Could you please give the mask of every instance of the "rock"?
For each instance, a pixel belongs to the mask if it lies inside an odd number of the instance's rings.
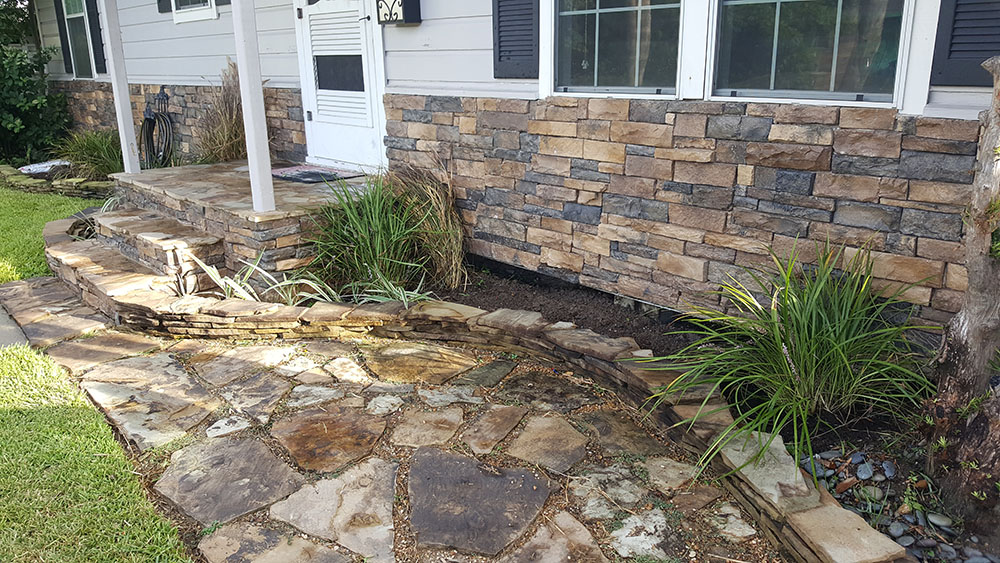
[[[540,512],[550,492],[549,483],[524,469],[501,468],[490,472],[481,470],[474,459],[433,448],[419,448],[412,458],[408,482],[411,513],[410,519],[418,547],[452,548],[492,556],[498,553],[525,532]]]
[[[624,509],[632,509],[649,492],[637,484],[636,480],[628,468],[620,464],[607,467],[589,466],[580,472],[580,476],[570,481],[569,491],[576,503],[582,503],[580,513],[586,520],[609,519],[614,518],[616,514]]]
[[[901,522],[895,521],[889,525],[888,530],[888,534],[894,538],[899,538],[904,535],[909,528],[910,527],[906,525]]]
[[[787,516],[789,525],[797,532],[805,543],[818,554],[819,561],[894,561],[904,556],[905,550],[886,536],[873,530],[861,517],[836,505],[824,503],[815,508],[792,513]]]
[[[886,481],[886,476],[881,473],[876,473],[872,476],[871,480],[876,483],[878,483]]]
[[[500,561],[502,563],[564,563],[570,561],[578,561],[588,563],[607,563],[606,559],[590,533],[584,526],[567,512],[561,510],[546,524],[541,526],[528,542]]]
[[[410,409],[404,412],[402,418],[395,428],[390,438],[390,442],[397,446],[418,447],[443,444],[452,438],[463,421],[463,411],[459,408],[451,408],[442,411],[426,412]]]
[[[937,546],[938,556],[949,560],[957,558],[958,554],[956,550],[951,546],[947,544],[942,543]]]
[[[205,430],[208,438],[214,438],[226,436],[240,431],[250,427],[250,421],[243,417],[239,416],[231,416],[218,421]]]
[[[544,319],[540,313],[532,311],[516,310],[502,308],[476,318],[476,324],[523,336],[535,336],[548,326],[548,322]]]
[[[591,394],[588,389],[561,377],[555,376],[539,371],[532,371],[506,381],[499,396],[501,400],[519,403],[540,410],[552,410],[562,413],[566,413],[586,405],[600,403],[599,399]]]
[[[271,563],[301,561],[312,563],[351,563],[351,558],[325,546],[319,545],[310,541],[251,523],[241,522],[224,526],[201,540],[197,548],[208,563]]]
[[[851,463],[857,465],[862,463],[865,461],[865,457],[864,453],[860,452],[856,452],[851,455],[850,460]]]
[[[370,352],[365,356],[369,366],[381,379],[393,382],[410,383],[422,382],[437,385],[443,384],[450,379],[476,366],[476,356],[464,351],[437,345],[413,342],[396,342]]]
[[[654,457],[646,460],[643,465],[648,472],[650,483],[659,491],[669,495],[675,490],[688,486],[698,473],[697,467],[687,463],[679,462],[667,457]]]
[[[801,471],[787,452],[781,436],[775,435],[769,446],[756,461],[752,461],[762,445],[767,443],[771,436],[764,434],[753,433],[745,438],[736,438],[721,449],[721,454],[730,466],[740,468],[736,470],[745,481],[762,497],[780,511],[800,510],[819,505],[819,496],[817,491],[806,484]]]
[[[404,314],[404,319],[439,322],[449,322],[466,323],[471,319],[487,313],[483,310],[455,303],[431,300],[418,303],[409,308]]]
[[[884,491],[876,486],[866,486],[855,489],[855,495],[858,500],[865,502],[870,502],[872,501],[877,502],[883,499],[885,495]]]
[[[366,410],[370,415],[383,416],[397,411],[404,403],[403,399],[392,395],[380,395],[370,400],[367,405]]]
[[[84,307],[80,307],[70,312],[62,313],[21,325],[22,330],[32,347],[41,348],[52,346],[60,342],[98,331],[107,327],[108,319],[94,310]],[[19,317],[15,311],[11,311],[11,315],[16,321]]]
[[[397,464],[377,458],[371,458],[345,471],[338,478],[322,480],[306,485],[286,499],[273,505],[270,510],[271,517],[289,524],[307,534],[336,542],[363,556],[366,561],[389,563],[395,561],[393,553],[394,532],[393,513]]]
[[[126,439],[134,443],[140,451],[166,444],[185,435],[187,431],[199,424],[223,404],[186,373],[182,366],[165,353],[150,356],[131,358],[101,365],[86,374],[80,384],[91,398],[107,415]]]
[[[300,383],[310,385],[319,384],[328,384],[333,382],[333,377],[321,368],[314,368],[298,374],[294,379]]]
[[[915,542],[914,546],[920,548],[933,548],[937,546],[938,542],[932,538],[923,538]]]
[[[715,487],[707,485],[696,485],[695,487],[678,490],[670,500],[675,509],[685,514],[689,514],[695,511],[702,509],[718,499],[723,495],[723,491]]]
[[[465,386],[459,387],[449,387],[438,390],[419,389],[417,393],[421,400],[429,406],[433,408],[444,407],[456,403],[482,404],[483,398],[473,396],[474,388]]]
[[[332,340],[328,341],[318,340],[307,341],[305,346],[308,353],[329,358],[347,357],[354,353],[354,346],[348,343]]]
[[[174,453],[171,457],[171,463],[153,488],[172,502],[185,514],[206,526],[216,522],[224,523],[250,512],[260,509],[290,494],[303,484],[304,478],[279,459],[260,441],[250,438],[216,438],[193,444]]]
[[[870,463],[866,462],[857,466],[856,475],[859,480],[864,480],[871,479],[874,472],[872,467]]]
[[[756,535],[756,530],[744,521],[739,509],[728,503],[723,503],[721,506],[717,507],[714,514],[710,519],[712,523],[718,530],[721,535],[730,541],[735,542],[739,542]]]
[[[615,453],[623,452],[645,456],[652,455],[663,450],[662,446],[642,428],[637,425],[628,418],[609,411],[597,411],[580,416],[581,420],[593,427],[598,435],[598,442],[606,452]]]
[[[926,515],[927,521],[934,525],[938,527],[948,527],[952,525],[953,521],[952,519],[944,515],[938,513],[934,513],[928,512]]]
[[[529,418],[524,429],[512,443],[507,453],[532,464],[540,465],[559,472],[564,472],[571,466],[583,458],[586,453],[587,438],[575,430],[568,422],[561,418],[540,416]]]
[[[623,353],[640,349],[631,337],[612,338],[599,334],[589,329],[571,329],[569,330],[549,330],[545,332],[545,338],[561,348],[607,361],[613,361]]]
[[[886,478],[892,479],[896,476],[897,470],[895,464],[891,461],[886,460],[882,462],[882,467]]]
[[[491,452],[496,444],[503,440],[518,424],[523,417],[527,413],[527,409],[520,407],[500,405],[489,405],[487,410],[468,427],[462,435],[462,441],[469,446],[474,453],[482,455]]]
[[[497,360],[485,365],[471,370],[466,373],[454,381],[454,385],[468,385],[482,387],[494,387],[517,366],[516,362],[505,360]]]
[[[270,432],[289,452],[297,464],[304,469],[321,472],[332,472],[367,455],[384,431],[386,424],[383,418],[368,414],[358,409],[335,406],[301,411],[276,422]]]
[[[357,384],[370,384],[373,380],[370,375],[356,362],[352,358],[343,357],[332,360],[323,366],[323,369],[341,382]]]
[[[334,388],[316,385],[299,385],[293,388],[285,405],[289,408],[303,408],[330,401],[342,399],[345,395],[345,391],[341,388]]]
[[[318,367],[317,363],[311,359],[303,356],[299,356],[294,358],[274,369],[278,375],[285,377],[294,377],[301,373]]]
[[[73,375],[77,375],[97,365],[127,357],[140,355],[160,347],[159,341],[139,334],[110,332],[89,338],[62,342],[46,350],[46,354],[50,356],[56,363],[64,367]]]
[[[823,452],[819,454],[819,458],[825,460],[832,460],[840,457],[843,453],[838,450],[829,450]]]
[[[408,394],[413,392],[415,388],[413,384],[396,384],[384,382],[376,382],[365,388],[365,393],[394,394]]]
[[[197,362],[191,359],[197,374],[213,386],[223,386],[241,377],[248,375],[265,371],[280,364],[289,358],[295,351],[294,347],[288,346],[283,347],[271,346],[247,346],[227,350],[205,361]]]
[[[291,386],[287,381],[264,373],[260,373],[246,380],[232,383],[223,388],[220,394],[226,400],[235,408],[263,424],[267,422],[278,403]]]
[[[668,555],[661,547],[669,530],[665,514],[659,509],[654,509],[642,513],[631,515],[624,519],[620,528],[611,532],[611,546],[620,557],[650,558],[664,561]]]
[[[916,541],[914,537],[908,535],[904,535],[897,538],[896,542],[900,545],[904,547],[908,547],[912,545]]]

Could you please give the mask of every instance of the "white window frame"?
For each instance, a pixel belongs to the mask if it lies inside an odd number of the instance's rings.
[[[62,3],[63,18],[66,31],[66,40],[68,44],[71,61],[73,68],[73,80],[95,80],[98,76],[96,69],[96,62],[94,58],[89,19],[87,15],[86,0],[81,0],[82,10],[80,13],[69,14],[66,8],[65,0],[55,0]],[[90,60],[91,77],[82,77],[78,75],[78,66],[70,34],[69,19],[78,17],[82,19],[85,27],[87,52]]]
[[[208,4],[204,6],[181,9],[177,9],[177,0],[171,0],[171,8],[174,24],[218,19],[219,15],[215,0],[208,0]]]
[[[659,99],[683,99],[738,102],[787,103],[850,107],[903,108],[904,93],[906,95],[907,109],[919,113],[927,99],[919,100],[921,89],[911,85],[920,83],[923,74],[929,75],[932,59],[925,54],[933,51],[933,39],[928,44],[922,35],[918,45],[913,42],[915,18],[919,1],[921,11],[934,10],[929,4],[939,5],[940,0],[904,0],[903,15],[895,82],[891,101],[863,101],[838,99],[783,97],[771,96],[751,97],[716,96],[714,90],[719,18],[721,0],[681,0],[680,15],[680,33],[678,49],[678,74],[675,93],[658,95],[635,92],[600,93],[556,90],[556,0],[540,3],[540,42],[539,95],[543,98],[551,96]],[[922,29],[929,26],[919,20]]]

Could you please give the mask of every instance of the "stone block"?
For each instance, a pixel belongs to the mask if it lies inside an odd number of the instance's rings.
[[[834,135],[834,150],[839,153],[859,156],[891,158],[896,158],[900,157],[902,134],[897,132],[860,129],[838,129]]]
[[[639,156],[628,155],[625,160],[625,176],[635,176],[660,180],[669,180],[673,178],[673,162],[669,160]]]
[[[604,162],[624,164],[626,157],[625,145],[622,143],[614,143],[585,139],[583,142],[583,159],[594,160]]]
[[[541,263],[557,268],[560,268],[574,272],[579,272],[583,269],[584,259],[581,255],[543,247],[541,250]]]
[[[829,173],[818,173],[813,189],[813,195],[834,198],[876,203],[882,198],[905,199],[907,191],[907,181],[902,179]]]
[[[882,279],[914,284],[918,284],[928,287],[941,287],[943,283],[945,270],[945,264],[940,261],[928,260],[923,258],[903,256],[882,252],[871,252],[874,276]],[[859,250],[852,248],[845,248],[844,255],[846,260],[852,260]]]
[[[851,201],[838,201],[837,208],[833,218],[833,222],[843,225],[886,231],[894,231],[899,228],[902,210],[900,208],[876,204]]]
[[[688,227],[704,231],[725,232],[727,213],[723,211],[678,204],[670,204],[670,223],[684,227]]]
[[[832,125],[838,123],[839,112],[839,108],[827,106],[819,106],[799,104],[779,104],[775,109],[774,119],[776,123],[808,123]]]
[[[768,118],[726,115],[720,116],[709,116],[707,123],[706,136],[711,138],[750,141],[767,141],[773,120]]]
[[[705,137],[708,116],[701,114],[679,114],[675,116],[674,130],[674,134],[678,136],[689,137]]]
[[[626,122],[611,122],[610,137],[612,141],[631,144],[668,148],[672,148],[673,126],[648,123]]]
[[[607,141],[610,139],[610,121],[604,120],[582,120],[577,123],[578,137],[588,139]]]
[[[593,120],[602,120],[619,121],[628,119],[629,109],[629,100],[625,99],[597,98],[588,99],[588,111],[587,118]]]
[[[654,152],[656,158],[668,160],[709,163],[713,161],[714,152],[710,149],[686,148],[657,148]]]
[[[618,194],[652,199],[656,191],[656,181],[647,175],[657,173],[661,167],[666,167],[664,173],[669,174],[671,166],[669,162],[659,161],[655,159],[646,159],[654,162],[647,167],[645,163],[634,164],[631,168],[626,163],[626,174],[631,172],[647,177],[637,177],[617,175],[613,175],[607,186],[607,193]],[[644,159],[646,157],[636,157],[628,156],[629,162],[634,158]]]
[[[846,107],[840,109],[840,128],[861,129],[893,130],[896,118],[897,110],[885,108],[854,108]]]
[[[749,143],[746,154],[746,164],[765,166],[777,168],[788,168],[802,170],[829,170],[831,165],[831,155],[833,150],[829,147],[776,143]]]
[[[787,124],[775,124],[771,127],[768,140],[775,142],[784,142],[804,144],[829,145],[833,144],[834,138],[833,130],[830,126],[809,124],[805,125]]]
[[[670,102],[659,100],[651,100],[633,99],[630,104],[628,120],[638,122],[644,122],[660,124],[666,123]]]
[[[543,136],[540,140],[539,154],[576,158],[583,158],[583,140],[574,138]]]
[[[916,135],[931,138],[974,142],[978,141],[980,125],[978,120],[965,120],[923,117],[918,117],[916,121]]]
[[[908,135],[904,135],[902,141],[902,149],[925,152],[933,152],[968,155],[976,155],[978,147],[978,143],[966,141],[959,141],[940,139],[935,139]]]
[[[972,194],[972,185],[938,182],[931,182],[911,179],[908,200],[960,206],[966,206],[971,202]]]
[[[665,251],[661,251],[656,262],[656,266],[661,270],[668,273],[697,281],[707,281],[708,261],[704,259],[680,255]]]
[[[971,156],[930,153],[911,151],[902,151],[899,166],[898,176],[911,179],[968,184],[972,182],[974,177],[975,157]]]
[[[946,269],[945,284],[947,288],[959,291],[966,291],[968,288],[968,273],[966,267],[958,264],[948,263]]]
[[[568,221],[583,223],[587,224],[596,225],[600,223],[601,207],[580,205],[575,203],[566,203],[563,208],[562,218]]]
[[[942,241],[935,238],[918,238],[916,254],[920,257],[939,261],[964,263],[965,251],[963,245],[959,242]]]
[[[962,216],[958,214],[934,212],[915,209],[903,209],[900,230],[903,234],[949,241],[960,241],[963,227]]]
[[[569,158],[546,155],[534,154],[531,159],[531,170],[543,174],[550,174],[560,176],[565,176],[570,174],[571,162]]]
[[[898,175],[899,163],[899,159],[889,158],[853,156],[834,153],[832,160],[831,169],[834,173],[888,177],[895,177]]]
[[[555,136],[576,137],[578,132],[576,122],[542,121],[532,120],[528,122],[528,133],[546,136]]]
[[[813,509],[794,513],[788,516],[788,523],[809,547],[820,557],[820,561],[838,562],[845,561],[860,563],[881,563],[902,560],[906,555],[906,550],[888,537],[871,528],[861,517],[834,504],[823,504]]]
[[[733,187],[736,176],[736,166],[731,164],[707,163],[675,162],[673,181],[694,184],[700,184],[727,187]]]
[[[496,129],[522,131],[526,131],[529,119],[527,114],[490,111],[482,111],[477,117],[478,126],[482,129]]]

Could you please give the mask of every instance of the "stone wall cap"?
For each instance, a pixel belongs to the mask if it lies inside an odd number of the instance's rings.
[[[336,302],[319,302],[310,307],[306,312],[301,315],[300,319],[308,324],[314,325],[333,324],[340,322],[348,314],[355,308],[351,304]]]
[[[234,298],[227,298],[210,305],[204,306],[201,311],[204,314],[222,317],[243,317],[259,315],[272,312],[282,306],[276,303],[258,302]]]
[[[545,339],[565,349],[585,355],[592,356],[607,361],[614,361],[621,353],[640,349],[633,338],[629,337],[611,338],[600,334],[588,329],[571,329],[567,330],[549,330],[545,332]]]
[[[487,327],[524,335],[532,335],[541,333],[550,323],[544,320],[541,313],[531,311],[506,309],[501,308],[486,314],[476,319],[476,324]]]
[[[487,314],[486,310],[451,302],[433,300],[420,302],[412,306],[403,313],[402,318],[406,320],[419,320],[440,322],[444,321],[465,323],[477,317]]]

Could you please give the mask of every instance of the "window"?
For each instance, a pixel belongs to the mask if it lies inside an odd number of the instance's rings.
[[[63,2],[67,39],[69,47],[68,51],[71,58],[74,75],[78,78],[93,78],[94,76],[90,45],[90,34],[83,0],[56,0]]]
[[[217,19],[218,14],[214,0],[173,0],[173,19],[175,23],[180,23],[203,20]]]
[[[680,2],[667,0],[558,0],[556,19],[556,90],[562,91],[605,92],[629,92],[663,94],[674,93],[677,79],[678,45],[680,18]]]
[[[884,102],[892,102],[899,52],[904,0],[721,0],[715,85],[715,94],[719,96],[804,98]]]

